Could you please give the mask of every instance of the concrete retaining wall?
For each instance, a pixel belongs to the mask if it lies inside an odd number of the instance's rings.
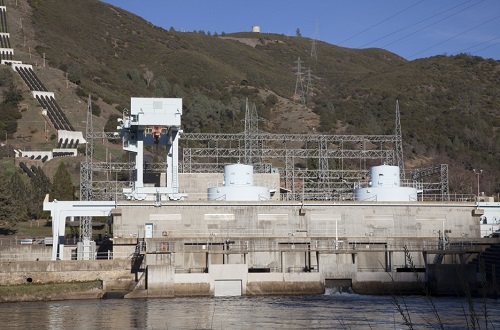
[[[38,283],[83,281],[102,280],[104,284],[105,290],[120,289],[131,289],[135,283],[134,276],[131,272],[131,267],[130,260],[107,260],[103,261],[36,261],[4,262],[0,263],[0,281],[1,285],[15,285],[28,283],[30,278],[33,283]]]
[[[4,245],[0,246],[0,258],[1,262],[10,261],[17,261],[22,260],[27,261],[46,260],[50,260],[52,253],[52,245],[48,246],[41,244],[29,244],[25,245],[19,244],[13,245]]]
[[[146,287],[148,291],[148,296],[151,297],[157,296],[158,297],[170,297],[174,295],[174,268],[169,265],[148,265],[146,272]]]

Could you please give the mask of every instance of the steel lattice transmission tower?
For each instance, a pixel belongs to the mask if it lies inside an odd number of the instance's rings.
[[[400,169],[400,174],[402,179],[405,180],[404,162],[403,153],[402,134],[400,117],[399,102],[397,98],[396,100],[396,111],[395,134],[395,145],[396,153],[395,151],[396,160],[396,164]]]
[[[86,135],[85,137],[86,143],[85,162],[80,163],[80,201],[88,201],[92,200],[92,188],[93,184],[92,175],[93,149],[93,140],[94,136],[93,131],[91,98],[89,94],[87,112]],[[91,240],[92,234],[91,217],[86,216],[81,218],[80,225],[80,241]]]
[[[314,37],[312,40],[311,55],[311,57],[317,60],[316,44],[316,40]]]
[[[310,56],[316,60],[317,60],[316,42],[318,38],[318,23],[316,20],[315,27],[315,31],[314,35],[312,39],[312,44]]]
[[[304,74],[302,71],[302,60],[298,56],[298,60],[294,62],[296,65],[294,69],[295,73],[296,77],[297,75],[295,89],[294,98],[301,101],[301,102],[305,104],[305,94],[303,82],[304,78]]]
[[[328,147],[328,143],[324,136],[321,136],[318,142],[319,158],[319,176],[318,178],[320,186],[323,190],[328,188],[330,180],[328,176],[329,168]]]
[[[309,67],[306,71],[306,80],[307,82],[305,94],[307,99],[310,100],[313,94],[313,88],[312,79],[313,81],[312,71]]]
[[[261,161],[261,157],[258,156],[258,150],[262,148],[262,145],[258,146],[262,142],[259,138],[259,130],[258,125],[259,119],[255,104],[255,102],[250,109],[248,105],[248,99],[246,100],[245,121],[244,141],[245,143],[245,156],[244,163],[250,165],[262,162]]]

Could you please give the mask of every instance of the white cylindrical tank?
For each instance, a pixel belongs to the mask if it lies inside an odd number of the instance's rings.
[[[235,185],[239,186],[246,185],[250,186],[253,185],[253,166],[249,165],[239,164],[233,164],[224,166],[224,186],[231,186]]]
[[[370,168],[370,181],[367,188],[358,188],[354,190],[354,199],[358,201],[378,201],[409,202],[418,200],[418,193],[416,187],[400,187],[400,170],[398,166],[382,165],[380,166],[375,166]]]
[[[374,166],[370,168],[370,187],[400,187],[400,170],[398,166],[381,165],[379,166]]]
[[[208,194],[208,200],[240,201],[256,201],[271,200],[270,191],[267,187],[253,186],[253,166],[241,164],[224,165],[224,185],[219,187],[209,187],[207,192]]]
[[[254,25],[256,26],[252,26],[252,32],[259,33],[260,33],[260,26]]]

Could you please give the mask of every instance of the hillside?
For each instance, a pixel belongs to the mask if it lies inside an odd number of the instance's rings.
[[[119,115],[129,104],[130,96],[183,97],[185,112],[183,123],[185,132],[238,132],[244,129],[237,124],[243,118],[245,97],[256,104],[259,115],[267,120],[265,130],[274,133],[306,133],[312,130],[328,133],[377,134],[392,134],[394,129],[394,110],[396,97],[400,100],[406,164],[409,168],[445,163],[450,164],[450,189],[456,193],[474,193],[471,187],[475,179],[472,168],[483,168],[482,185],[488,194],[498,193],[500,186],[500,62],[467,55],[441,56],[410,61],[381,49],[350,49],[317,42],[317,59],[310,57],[311,39],[271,34],[239,33],[235,34],[209,35],[201,31],[185,33],[161,29],[132,14],[95,0],[80,1],[62,0],[30,0],[8,5],[8,16],[17,59],[38,65],[36,71],[49,89],[55,91],[58,100],[72,122],[82,129],[85,123],[86,98],[90,93],[101,112],[95,121],[98,130],[103,128],[110,114]],[[306,105],[292,101],[296,79],[294,68],[300,56],[304,70],[311,68],[313,93]],[[24,145],[20,135],[30,135],[30,145],[46,143],[42,128],[34,122],[28,125],[24,114],[14,144]],[[36,115],[37,106],[27,95],[25,99],[26,107]],[[47,64],[46,68],[40,67],[44,57]],[[66,75],[72,83],[66,83]]]

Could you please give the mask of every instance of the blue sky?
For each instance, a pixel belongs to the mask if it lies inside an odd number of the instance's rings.
[[[250,31],[254,25],[260,26],[261,31],[295,36],[298,28],[303,37],[314,38],[336,45],[352,48],[365,48],[374,47],[387,49],[409,60],[443,54],[451,55],[464,52],[488,58],[500,59],[500,0],[346,0],[342,1],[326,0],[297,1],[293,0],[176,0],[103,0],[103,1],[131,12],[158,26],[168,29],[173,26],[177,31],[192,32],[202,30],[206,32],[228,33]]]

